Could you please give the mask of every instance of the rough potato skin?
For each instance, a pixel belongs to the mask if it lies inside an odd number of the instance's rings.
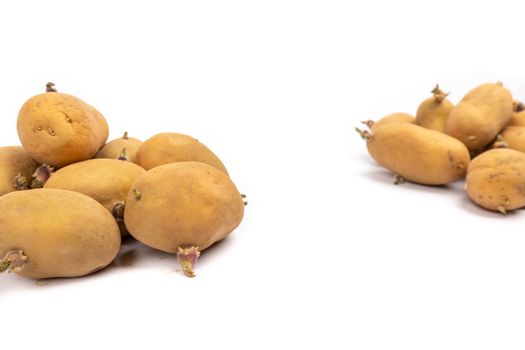
[[[513,112],[513,102],[511,93],[505,88],[498,84],[484,84],[475,88],[465,95],[458,105],[453,108],[449,115],[446,126],[446,133],[462,141],[470,151],[475,152],[481,151],[484,147],[490,143],[503,128],[511,120]]]
[[[167,252],[176,253],[179,247],[198,246],[201,251],[216,242],[223,239],[235,229],[241,222],[244,211],[244,204],[240,194],[228,176],[223,172],[206,164],[197,162],[179,162],[160,166],[150,170],[138,178],[128,196],[125,214],[125,222],[129,231],[136,239],[149,246]]]
[[[463,177],[470,160],[470,156],[468,150],[460,141],[439,132],[411,124],[389,124],[374,128],[370,139],[367,143],[368,150],[373,159],[383,166],[406,179],[420,184],[435,185],[447,184]]]
[[[371,130],[373,131],[375,127],[376,127],[387,124],[396,123],[408,123],[412,124],[415,123],[415,119],[412,115],[405,113],[394,113],[388,115],[373,123]]]
[[[137,163],[136,158],[136,154],[139,148],[142,144],[142,141],[138,140],[139,139],[129,137],[128,139],[122,138],[114,139],[106,144],[95,156],[95,158],[100,158],[117,159],[121,154],[123,148],[126,148],[126,153],[129,162]]]
[[[13,178],[19,174],[27,179],[29,182],[38,164],[24,148],[20,146],[8,146],[6,147],[0,147],[0,196],[18,189],[13,186]]]
[[[31,278],[73,277],[86,275],[107,266],[116,256],[120,247],[120,235],[117,224],[111,215],[102,205],[87,196],[76,192],[54,189],[36,189],[32,190],[12,192],[0,197],[0,257],[4,257],[8,251],[21,248],[28,259],[23,268],[18,274]]]
[[[483,153],[473,159],[468,168],[466,179],[466,189],[469,197],[476,203],[482,207],[490,210],[504,212],[525,206],[525,153],[510,149],[494,149]]]
[[[173,133],[160,133],[143,142],[136,154],[137,163],[145,169],[148,170],[160,165],[175,162],[185,162],[192,161],[205,163],[222,171],[227,174],[227,170],[219,158],[207,147],[194,138],[183,134]]]
[[[454,105],[447,99],[442,100],[432,97],[423,101],[418,108],[416,115],[416,124],[425,128],[437,131],[445,134],[445,128],[448,117]]]
[[[107,125],[101,114],[83,101],[73,96],[56,92],[48,92],[33,97],[24,103],[19,113],[17,123],[18,134],[22,144],[36,161],[56,167],[61,167],[76,162],[92,158],[98,150],[105,142],[107,138]]]
[[[525,126],[507,126],[501,133],[501,137],[507,148],[513,149],[518,151],[525,152]]]

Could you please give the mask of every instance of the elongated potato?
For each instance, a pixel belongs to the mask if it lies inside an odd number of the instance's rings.
[[[0,147],[0,195],[2,195],[17,190],[26,189],[30,187],[32,176],[38,164],[24,148],[20,146],[9,146],[7,147]]]
[[[489,144],[511,119],[513,111],[513,102],[511,93],[505,88],[499,84],[484,84],[475,88],[465,95],[458,105],[453,108],[448,117],[446,127],[446,133],[462,141],[467,147],[471,151],[475,153],[480,151]]]
[[[148,170],[160,165],[177,162],[187,162],[192,161],[205,163],[218,169],[227,174],[227,170],[221,160],[207,147],[196,139],[187,135],[176,133],[160,133],[143,142],[139,148],[136,155],[137,164]]]
[[[0,197],[0,260],[0,271],[9,270],[30,278],[70,277],[81,276],[97,271],[108,265],[116,256],[120,247],[120,234],[116,221],[106,209],[92,198],[76,192],[56,189],[35,189],[33,190],[12,192]]]
[[[377,126],[372,132],[367,143],[369,153],[379,164],[408,180],[421,184],[436,185],[448,184],[463,177],[470,160],[469,152],[463,143],[458,140],[439,132],[421,127],[413,124],[402,123]]]
[[[209,165],[198,162],[177,162],[156,167],[146,172],[137,179],[128,195],[125,217],[126,226],[133,237],[149,246],[160,250],[177,254],[187,276],[194,277],[192,267],[201,251],[229,235],[240,223],[243,217],[244,207],[242,196],[228,176],[223,172]]]
[[[57,92],[53,89],[49,89],[46,93],[35,96],[26,101],[19,112],[17,123],[18,134],[22,144],[36,161],[56,167],[61,167],[76,162],[92,158],[107,139],[108,130],[106,122],[102,116],[96,109],[74,96]]]
[[[476,203],[482,207],[487,209],[504,213],[525,206],[525,153],[510,149],[502,148],[487,151],[474,158],[468,167],[466,179],[466,189],[469,197]]]
[[[51,176],[44,185],[45,188],[54,188],[74,191],[82,193],[96,200],[104,206],[110,212],[111,212],[119,224],[122,236],[127,234],[123,221],[127,195],[132,185],[137,178],[145,172],[143,168],[136,164],[126,161],[111,159],[91,159],[85,161],[72,164],[60,169]]]
[[[448,117],[454,105],[446,98],[449,95],[440,90],[437,84],[436,87],[431,91],[433,96],[425,100],[420,104],[416,113],[416,124],[425,128],[445,133],[445,128]]]

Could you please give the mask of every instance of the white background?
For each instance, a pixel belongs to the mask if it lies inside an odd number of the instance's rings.
[[[239,189],[249,197],[244,221],[229,239],[203,253],[193,280],[177,272],[176,258],[127,241],[122,252],[136,251],[131,266],[120,258],[106,270],[84,278],[34,282],[12,274],[0,276],[1,349],[179,348],[188,349],[524,349],[525,345],[525,212],[516,212],[505,217],[481,210],[467,199],[460,182],[447,187],[392,186],[391,175],[374,164],[353,128],[363,119],[375,119],[396,111],[413,113],[438,81],[454,102],[475,85],[502,80],[518,99],[525,99],[524,11],[511,1],[437,1],[276,1],[5,1],[0,6],[0,129],[2,145],[17,144],[16,116],[25,99],[43,91],[46,81],[54,81],[60,91],[74,94],[99,109],[107,118],[113,139],[126,131],[142,140],[160,131],[182,132],[196,137],[222,158]]]

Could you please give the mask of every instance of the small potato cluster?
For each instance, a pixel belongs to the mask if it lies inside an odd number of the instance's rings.
[[[406,180],[425,185],[445,185],[464,178],[466,192],[473,202],[486,209],[503,213],[525,206],[525,106],[519,102],[513,101],[511,92],[500,83],[488,83],[478,86],[469,92],[455,105],[448,100],[448,95],[436,86],[432,91],[432,97],[425,100],[419,105],[415,117],[404,113],[397,113],[386,116],[376,122],[370,120],[363,122],[369,130],[355,129],[367,143],[368,152],[376,162],[394,173],[394,183],[398,184]]]
[[[208,148],[193,137],[176,133],[160,133],[143,142],[124,133],[123,137],[106,143],[109,133],[108,125],[102,114],[90,105],[74,96],[57,92],[53,83],[48,83],[45,93],[33,97],[24,103],[18,115],[17,128],[22,146],[0,147],[0,272],[14,272],[30,278],[74,277],[86,275],[104,268],[114,260],[120,249],[121,237],[129,234],[142,243],[159,250],[176,254],[186,276],[194,277],[193,267],[202,250],[225,238],[242,222],[246,196],[239,193],[221,160]]]

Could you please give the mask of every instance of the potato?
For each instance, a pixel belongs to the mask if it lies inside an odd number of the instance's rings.
[[[107,125],[102,115],[92,107],[74,96],[56,92],[56,90],[48,89],[49,92],[35,96],[26,101],[19,112],[17,123],[17,128],[21,143],[36,161],[56,167],[61,167],[76,162],[92,158],[107,139]]]
[[[120,247],[120,235],[117,223],[108,211],[95,200],[77,192],[55,189],[34,189],[36,190],[12,192],[0,197],[0,259],[0,271],[13,271],[23,276],[31,278],[73,277],[85,275],[104,268],[116,257]]]
[[[446,126],[446,133],[462,141],[471,152],[475,153],[483,150],[483,148],[493,141],[496,136],[511,119],[513,111],[513,102],[511,93],[505,88],[499,84],[483,84],[470,91],[451,111],[448,118]]]
[[[30,187],[32,176],[38,164],[24,148],[20,146],[9,146],[7,147],[0,147],[0,195],[2,195],[17,190],[26,189]]]
[[[145,169],[148,170],[160,165],[176,162],[180,162],[193,161],[205,163],[222,171],[227,174],[227,170],[219,158],[207,147],[196,139],[186,135],[175,133],[160,133],[146,140],[139,148],[136,155],[137,163]]]
[[[405,179],[421,184],[434,185],[448,184],[463,177],[470,160],[469,152],[463,143],[442,133],[412,124],[404,123],[394,123],[375,127],[368,138],[367,145],[368,150],[373,159],[383,166]]]
[[[495,147],[498,147],[498,145],[519,151],[525,152],[525,126],[507,126],[503,130],[499,136]]]
[[[143,168],[131,162],[113,159],[92,159],[72,164],[60,169],[52,175],[44,185],[45,188],[54,188],[74,191],[82,193],[94,199],[103,205],[108,211],[112,213],[119,224],[122,236],[127,234],[123,221],[123,215],[127,196],[130,189],[135,180],[146,171]]]
[[[366,125],[372,130],[373,130],[373,128],[381,125],[393,123],[415,123],[415,118],[412,116],[408,114],[404,113],[394,113],[386,116],[377,121],[369,120],[362,122]]]
[[[445,127],[448,116],[454,105],[450,101],[445,98],[449,95],[439,89],[439,85],[437,85],[431,92],[433,96],[423,101],[419,106],[416,113],[416,124],[425,128],[445,133]]]
[[[125,132],[122,138],[115,139],[107,143],[95,156],[95,158],[99,158],[120,159],[125,156],[127,160],[131,162],[136,163],[136,154],[138,149],[143,142],[135,138],[130,138],[127,132]]]
[[[515,101],[513,105],[513,114],[511,119],[507,126],[525,126],[525,106],[520,102]]]
[[[502,148],[487,151],[474,158],[468,166],[466,180],[466,189],[469,197],[476,203],[482,207],[487,209],[504,213],[525,206],[525,153],[510,149]]]
[[[177,162],[156,167],[146,172],[137,179],[128,195],[125,217],[125,224],[132,236],[143,243],[153,248],[172,253],[176,253],[186,275],[193,278],[192,266],[201,251],[230,234],[241,222],[244,211],[244,205],[242,197],[228,176],[223,172],[209,165],[198,162]]]

